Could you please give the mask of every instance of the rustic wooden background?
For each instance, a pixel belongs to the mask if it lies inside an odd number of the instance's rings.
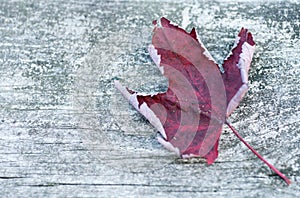
[[[300,17],[299,13],[300,7],[299,1],[225,1],[176,1],[166,0],[90,1],[76,0],[70,1],[0,0],[0,197],[138,197],[142,196],[157,197],[300,197],[300,127],[299,92],[300,40],[299,31]],[[253,33],[257,46],[250,74],[250,90],[239,107],[229,119],[251,145],[291,179],[293,183],[288,186],[274,174],[259,160],[225,127],[221,138],[219,159],[209,167],[201,160],[180,160],[160,146],[155,139],[156,132],[150,124],[133,109],[114,88],[113,80],[118,79],[124,84],[137,90],[151,92],[162,91],[168,86],[152,62],[147,52],[147,46],[151,42],[152,20],[165,16],[189,30],[195,25],[201,39],[220,65],[232,46],[236,35],[243,25]]]

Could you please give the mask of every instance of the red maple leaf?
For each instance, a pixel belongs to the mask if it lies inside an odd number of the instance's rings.
[[[149,46],[149,52],[154,62],[158,66],[162,73],[169,81],[169,87],[165,93],[159,93],[155,95],[143,95],[124,87],[117,81],[115,82],[116,86],[135,108],[149,120],[151,124],[157,128],[161,135],[157,140],[168,149],[175,152],[179,156],[183,158],[196,157],[202,157],[206,159],[208,164],[212,164],[218,156],[218,144],[222,129],[223,124],[227,124],[238,138],[255,154],[282,178],[289,184],[290,180],[273,166],[264,159],[246,142],[242,138],[226,119],[238,105],[244,95],[248,89],[248,72],[254,51],[255,45],[251,33],[246,29],[242,28],[240,32],[230,55],[224,62],[223,66],[224,72],[221,72],[218,66],[198,38],[194,28],[189,34],[184,30],[172,24],[166,18],[162,18],[158,21],[154,21],[155,28],[153,32],[152,45]]]

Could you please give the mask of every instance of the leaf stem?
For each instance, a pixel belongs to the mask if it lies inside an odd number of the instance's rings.
[[[291,181],[282,173],[271,164],[267,161],[254,149],[245,141],[242,137],[233,127],[227,120],[225,122],[226,124],[233,132],[247,147],[261,160],[266,164],[268,165],[270,169],[271,169],[283,179],[288,185],[291,184]]]

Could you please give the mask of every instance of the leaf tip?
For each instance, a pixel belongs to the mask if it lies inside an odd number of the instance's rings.
[[[253,37],[251,33],[252,32],[247,31],[249,30],[247,29],[243,27],[242,27],[238,35],[240,37],[244,37],[246,42],[252,46],[254,46],[256,44],[253,39]]]

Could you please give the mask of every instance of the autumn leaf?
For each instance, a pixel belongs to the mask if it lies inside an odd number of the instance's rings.
[[[237,38],[231,53],[224,62],[223,66],[224,72],[222,73],[219,67],[199,39],[194,28],[190,33],[172,24],[166,18],[162,18],[158,21],[153,21],[154,26],[152,43],[149,47],[149,52],[151,57],[162,73],[168,80],[169,85],[166,93],[158,93],[155,95],[149,95],[141,94],[124,87],[116,80],[115,85],[124,96],[140,113],[146,117],[149,121],[160,133],[158,141],[168,149],[174,152],[179,156],[183,158],[198,157],[202,157],[206,159],[208,164],[212,164],[218,156],[218,146],[223,124],[227,124],[238,138],[256,155],[289,184],[290,182],[283,174],[265,160],[247,143],[242,138],[226,119],[234,110],[238,105],[248,89],[248,73],[255,47],[251,33],[246,29],[242,28]]]

